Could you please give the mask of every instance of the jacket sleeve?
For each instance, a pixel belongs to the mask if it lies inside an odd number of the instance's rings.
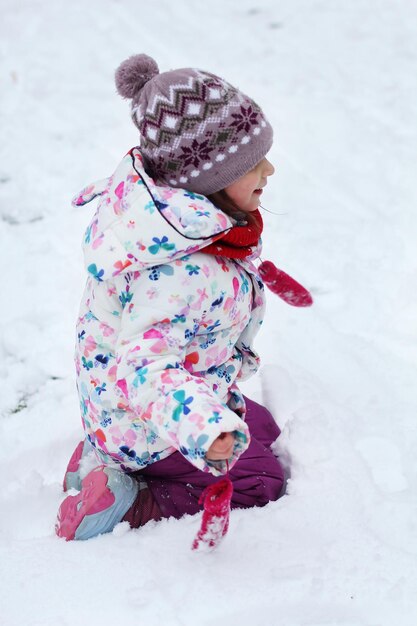
[[[145,423],[146,427],[169,445],[174,447],[198,469],[217,475],[224,474],[227,470],[226,462],[210,462],[205,456],[212,443],[223,432],[233,432],[235,440],[232,456],[228,461],[230,469],[249,445],[250,437],[247,424],[225,404],[219,401],[217,394],[205,379],[189,372],[184,365],[187,345],[194,336],[198,322],[193,315],[188,314],[165,292],[162,307],[160,298],[155,305],[146,293],[150,283],[147,271],[136,274],[120,297],[123,307],[120,330],[116,350],[117,374],[117,386],[139,418]]]

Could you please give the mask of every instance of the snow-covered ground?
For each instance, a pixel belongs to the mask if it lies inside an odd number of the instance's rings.
[[[23,0],[2,3],[0,27],[1,76],[0,213],[2,288],[0,363],[0,511],[0,625],[31,626],[137,623],[179,625],[203,624],[310,626],[414,626],[417,622],[417,396],[415,378],[417,322],[417,213],[416,209],[417,7],[415,0],[215,0],[211,1]],[[93,209],[71,209],[69,198],[88,182],[109,175],[125,152],[138,141],[126,104],[114,93],[113,70],[128,55],[144,51],[156,58],[162,70],[192,65],[220,73],[260,102],[275,128],[276,140],[270,155],[277,169],[265,196],[265,254],[312,289],[316,305],[308,310],[295,310],[270,294],[269,311],[257,344],[264,364],[260,374],[243,389],[271,408],[284,431],[276,448],[293,472],[286,497],[262,509],[234,511],[228,536],[216,553],[193,554],[189,547],[199,524],[199,517],[170,520],[131,532],[122,524],[111,534],[83,543],[67,543],[54,537],[54,519],[62,497],[61,482],[65,465],[81,433],[72,362],[75,319],[84,279],[79,241]]]

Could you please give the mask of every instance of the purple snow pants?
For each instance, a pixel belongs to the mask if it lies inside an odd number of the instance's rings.
[[[268,409],[245,397],[247,412],[246,419],[251,435],[251,443],[230,471],[229,475],[234,487],[231,508],[243,508],[266,505],[270,501],[277,500],[284,490],[285,486],[284,472],[282,466],[269,448],[281,432]],[[140,475],[144,476],[154,499],[160,510],[162,517],[172,517],[179,518],[186,514],[194,514],[203,509],[198,503],[199,497],[207,486],[220,479],[197,469],[177,451],[168,457],[141,470]]]

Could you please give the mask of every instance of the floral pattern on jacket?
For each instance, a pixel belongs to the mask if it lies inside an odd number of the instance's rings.
[[[227,471],[225,462],[209,462],[205,455],[213,441],[224,431],[234,432],[235,442],[230,468],[248,447],[250,436],[244,420],[245,404],[236,382],[245,379],[257,370],[259,358],[252,348],[253,338],[262,322],[264,303],[262,284],[251,261],[238,261],[210,255],[200,251],[232,227],[231,220],[204,197],[184,190],[158,186],[144,171],[140,151],[135,147],[124,158],[112,177],[86,187],[72,202],[78,207],[99,196],[98,208],[85,234],[84,247],[85,264],[89,273],[77,325],[76,371],[82,418],[86,434],[103,463],[120,465],[125,471],[136,471],[178,450],[200,470],[218,475]]]

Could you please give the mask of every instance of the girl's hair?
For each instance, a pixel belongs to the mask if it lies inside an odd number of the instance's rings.
[[[223,189],[206,196],[214,205],[239,223],[243,222],[249,225],[255,223],[256,221],[251,213],[242,211],[239,207],[228,195],[226,191]]]

